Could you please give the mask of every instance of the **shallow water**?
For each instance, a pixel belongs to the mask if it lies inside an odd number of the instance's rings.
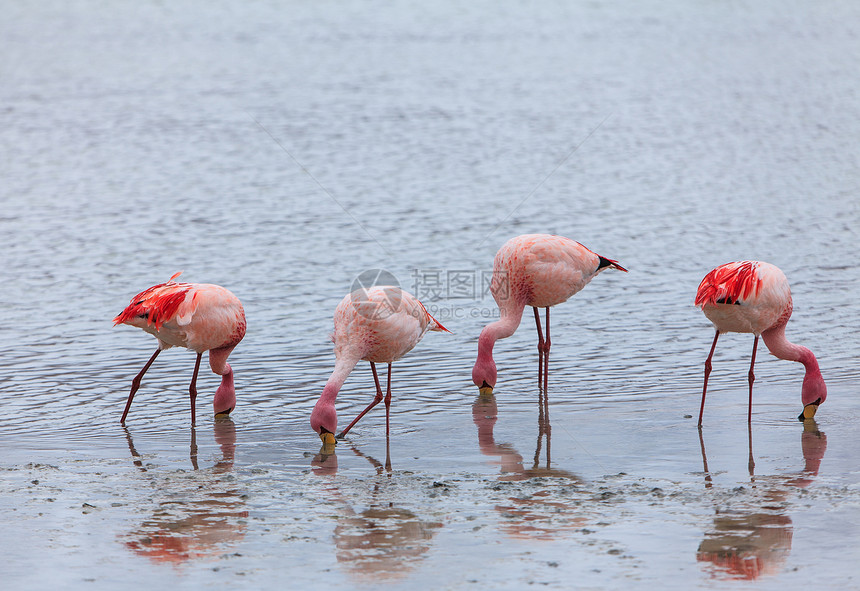
[[[858,263],[860,128],[856,6],[849,3],[587,3],[433,3],[359,3],[124,5],[46,2],[5,7],[3,20],[0,244],[4,319],[0,344],[0,499],[4,580],[21,589],[157,585],[256,588],[269,584],[399,588],[584,588],[846,588],[854,586],[860,473],[857,462]],[[395,368],[391,448],[387,458],[382,411],[367,416],[333,455],[322,457],[307,417],[333,365],[330,316],[358,273],[385,268],[420,299],[454,334],[430,334]],[[631,270],[604,274],[554,312],[548,417],[539,413],[534,330],[528,313],[519,333],[495,346],[501,378],[493,400],[479,400],[469,379],[479,332],[496,310],[481,288],[497,247],[512,235],[540,231],[570,236]],[[198,426],[190,429],[186,393],[194,355],[171,349],[149,371],[124,429],[118,423],[131,379],[156,347],[152,337],[109,323],[133,294],[184,269],[183,280],[224,284],[243,300],[250,328],[232,357],[239,403],[230,421],[215,422],[207,411],[219,378],[201,372]],[[715,264],[745,258],[765,259],[783,268],[792,285],[795,309],[787,334],[817,353],[830,393],[814,424],[799,424],[801,367],[758,352],[752,431],[746,430],[746,375],[751,344],[748,335],[726,335],[717,349],[701,441],[694,421],[712,328],[691,303],[698,281]],[[370,400],[371,372],[360,364],[337,400],[344,421]]]

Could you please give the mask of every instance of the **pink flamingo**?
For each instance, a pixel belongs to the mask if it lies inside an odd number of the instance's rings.
[[[131,304],[113,319],[114,325],[125,324],[143,329],[158,338],[158,348],[132,382],[131,390],[121,420],[124,424],[134,396],[140,385],[142,377],[162,350],[175,346],[181,346],[197,352],[197,358],[189,390],[191,402],[191,417],[193,426],[195,421],[196,382],[203,352],[209,351],[209,363],[213,372],[222,376],[222,382],[216,392],[213,403],[216,416],[229,414],[235,406],[235,392],[232,369],[226,361],[232,350],[244,337],[246,326],[244,311],[240,300],[228,290],[217,285],[180,283],[173,281],[180,275],[181,271],[172,276],[167,282],[148,288],[131,299]]]
[[[698,424],[701,428],[708,378],[712,368],[711,363],[718,337],[723,332],[753,333],[755,337],[748,376],[749,392],[748,423],[751,423],[752,393],[754,378],[754,367],[759,336],[763,339],[771,354],[779,358],[802,363],[806,369],[801,393],[804,409],[797,419],[813,418],[819,405],[826,400],[827,392],[816,358],[808,348],[790,343],[785,337],[785,328],[793,309],[789,283],[781,270],[772,264],[756,261],[743,261],[723,264],[709,272],[700,283],[695,301],[717,330],[705,365],[704,383]]]
[[[310,418],[311,426],[319,435],[324,445],[334,445],[337,425],[335,400],[346,379],[360,360],[369,360],[376,387],[376,397],[336,438],[342,438],[369,411],[384,399],[386,410],[386,433],[388,437],[391,396],[391,365],[412,349],[421,339],[428,330],[450,332],[428,313],[419,300],[404,290],[391,286],[376,286],[368,289],[359,289],[344,297],[335,310],[333,339],[336,359],[335,368],[313,410]],[[375,363],[388,363],[388,380],[384,398],[376,369]]]
[[[491,291],[500,311],[500,320],[487,325],[481,332],[478,342],[478,356],[472,371],[472,379],[482,394],[490,394],[497,381],[497,371],[492,352],[495,341],[512,335],[519,325],[526,304],[533,307],[537,329],[539,360],[538,384],[546,391],[548,380],[548,360],[550,347],[549,308],[565,301],[586,286],[598,273],[609,267],[626,272],[628,271],[615,261],[598,255],[579,243],[564,237],[545,234],[529,234],[512,238],[501,247],[495,256]],[[542,332],[539,311],[541,307],[546,308],[546,337]]]

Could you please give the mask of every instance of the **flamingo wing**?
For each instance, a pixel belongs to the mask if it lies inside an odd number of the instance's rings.
[[[429,330],[437,331],[442,332],[451,332],[445,327],[434,317],[428,312],[422,302],[416,299],[421,308],[426,315],[428,322],[429,326]]]
[[[755,261],[731,262],[717,267],[704,277],[698,288],[694,305],[702,307],[706,305],[723,304],[739,304],[748,298],[757,296],[761,288],[762,280],[758,272],[759,263]]]
[[[624,272],[628,272],[628,270],[619,264],[618,261],[601,256],[602,255],[597,255],[599,258],[599,263],[598,270],[603,268],[608,267]]]
[[[193,293],[193,284],[177,283],[171,281],[151,287],[136,295],[122,312],[113,319],[114,325],[130,322],[135,319],[144,320],[148,326],[155,325],[156,330],[160,330],[163,324],[174,319],[182,326],[189,324],[196,307],[196,293]]]

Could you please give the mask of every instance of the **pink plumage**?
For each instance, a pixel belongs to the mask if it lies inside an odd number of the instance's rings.
[[[198,353],[190,388],[192,425],[195,421],[196,381],[202,354],[208,350],[211,370],[223,378],[214,398],[213,405],[216,414],[229,414],[235,406],[235,392],[232,369],[227,362],[228,356],[245,335],[246,325],[244,311],[240,300],[228,290],[218,285],[206,284],[179,283],[175,281],[181,272],[175,274],[165,283],[156,285],[145,290],[133,297],[130,304],[113,319],[114,325],[125,324],[143,329],[157,338],[159,346],[142,370],[134,379],[121,422],[124,423],[133,399],[142,378],[160,352],[173,346],[185,347]]]
[[[710,352],[705,364],[705,373],[699,420],[701,426],[708,379],[712,368],[712,358],[719,335],[724,332],[751,333],[755,335],[750,367],[748,375],[749,393],[748,422],[751,422],[752,392],[756,351],[760,335],[769,350],[776,357],[802,363],[806,371],[802,388],[802,401],[805,408],[798,419],[812,418],[818,407],[826,398],[826,387],[814,354],[807,348],[790,343],[785,336],[785,327],[792,313],[793,306],[790,288],[787,278],[779,268],[769,263],[757,261],[743,261],[723,264],[709,272],[700,283],[695,300],[695,305],[701,307],[705,315],[714,325],[716,332]]]
[[[337,437],[342,438],[362,416],[384,399],[386,407],[386,435],[388,431],[391,397],[391,364],[405,355],[419,342],[428,330],[450,332],[430,315],[418,299],[402,289],[392,286],[377,286],[367,289],[357,290],[345,296],[335,310],[333,340],[336,360],[335,368],[312,412],[310,421],[312,427],[326,444],[332,444],[337,427],[337,416],[334,402],[345,380],[360,360],[369,360],[376,385],[376,397]],[[388,363],[387,394],[383,396],[376,369],[375,363]]]
[[[500,320],[486,326],[479,337],[478,356],[472,372],[473,382],[483,391],[492,391],[497,379],[497,372],[492,352],[495,341],[511,336],[519,325],[525,306],[533,306],[538,335],[539,367],[538,382],[546,391],[548,380],[548,359],[551,342],[549,332],[549,308],[565,301],[583,288],[604,269],[611,268],[627,272],[617,261],[600,256],[579,243],[564,237],[545,234],[531,234],[513,237],[500,248],[495,257],[491,290],[500,312]],[[538,308],[546,308],[546,335],[542,332]]]

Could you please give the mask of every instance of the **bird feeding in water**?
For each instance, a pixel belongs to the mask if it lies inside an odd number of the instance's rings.
[[[802,420],[814,417],[818,407],[826,400],[827,390],[815,356],[808,348],[790,343],[785,336],[785,327],[792,313],[793,305],[788,280],[779,268],[769,263],[757,261],[742,261],[723,264],[710,271],[702,280],[696,294],[695,305],[701,307],[704,314],[713,324],[716,330],[714,339],[705,364],[704,382],[698,424],[701,428],[708,379],[712,368],[712,359],[717,341],[721,333],[728,332],[752,333],[755,337],[748,376],[749,390],[748,423],[751,423],[752,393],[757,344],[761,335],[770,353],[779,358],[802,363],[806,369],[801,392],[803,410],[797,419]]]
[[[195,422],[196,381],[203,352],[209,351],[209,364],[214,373],[222,376],[221,383],[214,396],[213,405],[216,416],[225,416],[233,410],[236,402],[232,368],[227,362],[228,356],[245,335],[246,325],[243,307],[239,299],[227,289],[217,285],[175,282],[181,271],[172,276],[167,282],[148,288],[131,299],[131,303],[113,320],[114,325],[125,324],[143,329],[157,338],[158,347],[149,360],[133,380],[126,406],[121,419],[123,425],[135,394],[140,387],[141,379],[162,350],[175,346],[184,347],[197,352],[197,357],[191,383],[189,387],[192,426]]]
[[[472,371],[472,379],[483,395],[491,393],[497,382],[497,371],[492,352],[495,341],[511,336],[519,326],[525,306],[532,306],[537,327],[539,360],[538,385],[546,391],[548,383],[548,361],[551,342],[549,308],[565,301],[585,287],[594,277],[606,268],[627,272],[617,261],[600,256],[579,243],[564,237],[545,234],[530,234],[515,237],[507,241],[496,254],[490,290],[499,308],[500,319],[483,328],[478,341],[478,356]],[[541,327],[539,308],[546,308],[545,334]]]
[[[335,367],[312,412],[310,419],[311,426],[319,435],[324,445],[334,445],[337,426],[336,398],[346,379],[360,360],[369,360],[376,387],[375,399],[336,437],[343,438],[363,416],[381,401],[385,401],[386,413],[386,436],[388,436],[391,399],[391,364],[405,355],[419,342],[428,330],[450,332],[429,314],[421,302],[411,294],[395,286],[375,286],[358,289],[345,296],[335,310],[333,340],[336,360]],[[388,378],[386,392],[383,396],[375,363],[388,363]]]

